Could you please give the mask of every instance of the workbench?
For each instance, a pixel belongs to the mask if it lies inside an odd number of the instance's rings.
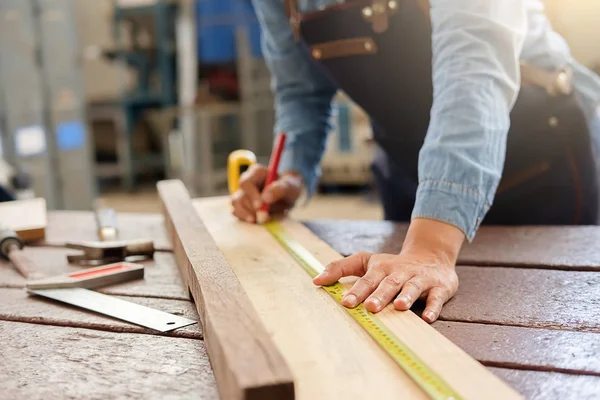
[[[445,307],[435,328],[530,399],[600,399],[600,227],[542,227],[520,228],[482,227],[474,243],[463,248],[457,269],[460,280],[459,292]],[[164,334],[58,303],[26,295],[23,279],[7,262],[0,261],[0,399],[29,398],[175,398],[212,399],[217,397],[217,389],[203,341],[201,326],[197,324]],[[159,252],[147,265],[145,279],[103,288],[102,292],[198,321],[196,310],[183,286],[172,252]],[[399,252],[407,225],[365,221],[307,221],[308,227],[343,255],[358,251]],[[97,240],[92,212],[51,212],[48,219],[47,240],[54,243],[69,240]],[[169,244],[161,215],[141,214],[119,214],[120,235],[122,239],[152,238],[157,247],[168,249]],[[66,263],[66,256],[73,250],[44,246],[28,246],[25,251],[37,264],[40,272],[51,275],[81,270]]]

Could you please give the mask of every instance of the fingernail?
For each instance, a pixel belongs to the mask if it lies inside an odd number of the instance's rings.
[[[379,310],[381,306],[381,301],[377,298],[372,298],[370,301],[374,306],[376,310]]]
[[[255,201],[253,204],[255,209],[257,209],[261,208],[262,204],[263,203],[259,201]]]
[[[314,279],[319,279],[325,276],[326,275],[326,271],[324,271],[320,273],[316,276],[315,277]]]
[[[432,312],[425,312],[424,315],[429,321],[432,321],[434,318],[434,313]]]
[[[343,299],[344,305],[345,305],[349,307],[356,307],[357,303],[357,299],[355,295],[353,294],[347,294]]]
[[[405,305],[409,305],[410,303],[410,297],[406,296],[403,296],[399,298],[399,301],[403,302]]]

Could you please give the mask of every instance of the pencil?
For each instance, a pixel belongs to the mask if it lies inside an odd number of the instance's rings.
[[[275,141],[268,168],[268,173],[263,190],[277,179],[278,173],[277,173],[281,157],[285,144],[286,138],[286,134],[283,132],[278,135]],[[264,224],[269,218],[269,205],[265,203],[257,213],[257,222],[260,224]]]

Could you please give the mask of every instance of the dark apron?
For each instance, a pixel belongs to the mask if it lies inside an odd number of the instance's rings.
[[[289,0],[287,4],[292,29],[315,63],[322,67],[332,81],[370,115],[375,139],[379,146],[373,169],[387,220],[410,221],[418,182],[418,155],[428,128],[430,111],[433,101],[432,76],[431,26],[422,0],[356,0],[307,14],[298,13],[295,0]],[[573,95],[550,95],[545,89],[535,86],[523,86],[511,114],[511,127],[508,134],[506,159],[501,182],[493,205],[482,223],[507,225],[552,224],[557,225],[596,224],[598,209],[596,170],[587,124],[580,108]]]

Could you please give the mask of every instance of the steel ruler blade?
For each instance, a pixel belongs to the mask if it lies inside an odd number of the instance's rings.
[[[81,288],[68,288],[64,289],[51,289],[29,290],[27,292],[37,295],[52,299],[83,308],[132,323],[162,332],[166,332],[196,323],[196,321],[181,317],[120,299],[113,296],[106,295],[95,291]]]
[[[426,364],[404,343],[374,314],[368,311],[361,304],[353,309],[344,308],[349,314],[377,343],[413,380],[432,400],[459,400],[463,398]],[[305,248],[290,235],[284,229],[277,221],[271,221],[265,224],[266,228],[275,238],[296,260],[309,275],[313,278],[324,269],[323,265]],[[340,282],[329,286],[323,286],[324,290],[341,305],[341,301],[346,289]]]

